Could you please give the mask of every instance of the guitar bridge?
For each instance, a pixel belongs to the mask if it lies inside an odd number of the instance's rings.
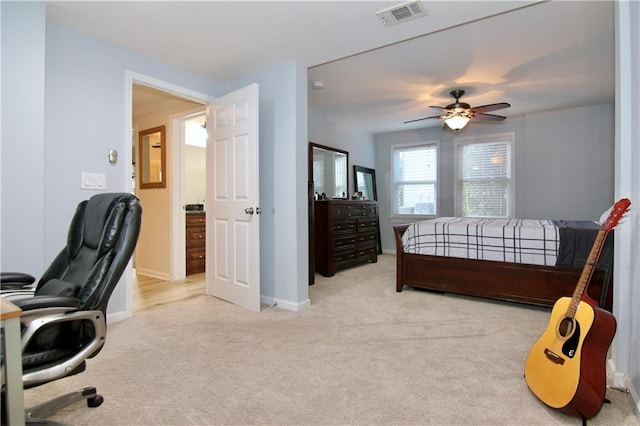
[[[548,359],[554,363],[561,365],[563,365],[565,361],[565,359],[555,353],[551,351],[547,348],[545,348],[544,352]]]

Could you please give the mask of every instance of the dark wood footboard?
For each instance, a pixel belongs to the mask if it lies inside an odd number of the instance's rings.
[[[397,255],[397,274],[396,289],[399,293],[405,285],[431,290],[550,307],[561,297],[572,295],[582,271],[577,269],[467,259],[403,253],[402,236],[408,225],[394,227]],[[605,298],[601,301],[602,291],[605,281],[605,272],[596,269],[588,289],[589,296],[600,303],[605,309],[612,310],[612,291],[609,287]]]

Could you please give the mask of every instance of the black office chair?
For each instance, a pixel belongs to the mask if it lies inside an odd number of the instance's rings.
[[[3,273],[0,277],[0,286],[3,290],[3,296],[22,309],[22,329],[23,385],[25,389],[43,384],[85,371],[87,359],[96,356],[103,346],[106,338],[106,311],[109,298],[120,279],[132,255],[137,242],[141,223],[141,207],[137,198],[133,194],[119,193],[107,193],[94,196],[80,203],[70,225],[66,245],[37,283],[30,275],[18,273]],[[73,403],[83,400],[91,407],[98,407],[104,400],[92,386],[59,397],[25,410],[26,420],[43,419]],[[3,400],[5,395],[4,376],[2,382]],[[1,417],[5,418],[5,403]]]

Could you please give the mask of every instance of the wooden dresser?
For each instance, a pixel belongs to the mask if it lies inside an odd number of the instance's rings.
[[[315,270],[324,276],[333,276],[336,271],[369,261],[377,262],[378,219],[377,202],[368,201],[326,200],[314,202],[314,230]]]
[[[188,275],[205,272],[206,250],[206,214],[203,212],[186,213],[186,275]]]

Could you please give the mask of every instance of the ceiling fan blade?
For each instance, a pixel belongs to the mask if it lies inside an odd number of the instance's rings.
[[[403,123],[405,124],[413,122],[421,121],[424,120],[437,118],[441,118],[441,116],[437,115],[439,116],[434,116],[421,118],[412,120],[406,121]]]
[[[481,113],[499,110],[502,109],[508,108],[511,106],[510,104],[505,102],[500,102],[502,103],[498,103],[485,105],[474,107],[470,109],[476,113]]]
[[[492,114],[476,113],[475,113],[472,119],[482,121],[502,121],[506,119],[506,117]]]
[[[437,106],[430,106],[429,108],[444,112],[448,111],[445,107]]]

